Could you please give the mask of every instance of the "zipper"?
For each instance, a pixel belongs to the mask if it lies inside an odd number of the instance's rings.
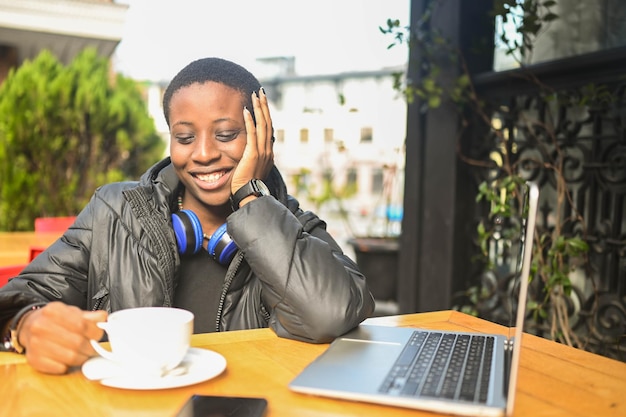
[[[92,311],[100,310],[100,308],[103,304],[104,300],[107,298],[108,294],[106,294],[96,299],[96,302],[92,308]]]
[[[227,293],[243,260],[243,253],[239,251],[235,258],[234,257],[235,264],[229,268],[227,277],[225,281],[225,284],[221,293],[218,308],[215,325],[216,325],[216,332],[221,332],[220,325],[221,319],[223,312],[224,304]],[[232,273],[229,272],[232,270]]]
[[[271,317],[270,313],[267,310],[262,301],[261,303],[261,311],[267,323],[268,321],[268,324]]]

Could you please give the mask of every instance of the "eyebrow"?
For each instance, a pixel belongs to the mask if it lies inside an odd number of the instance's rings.
[[[178,121],[172,124],[172,127],[179,125],[190,126],[192,125],[192,123],[188,121],[184,121]]]
[[[212,123],[215,124],[223,122],[233,122],[237,123],[238,121],[234,119],[228,117],[224,117],[224,118],[217,119]]]
[[[231,122],[238,123],[238,120],[233,119],[228,117],[223,117],[225,118],[220,118],[215,120],[212,124],[215,124],[223,122]],[[189,126],[193,125],[193,123],[188,121],[182,120],[183,121],[178,121],[172,124],[172,126],[181,125]]]

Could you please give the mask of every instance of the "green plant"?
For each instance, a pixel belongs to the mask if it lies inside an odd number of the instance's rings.
[[[545,329],[553,340],[558,340],[572,346],[582,347],[582,343],[569,324],[568,301],[572,291],[571,274],[578,266],[578,260],[585,264],[589,246],[581,236],[570,236],[562,233],[563,223],[574,219],[560,220],[561,214],[557,211],[553,229],[544,225],[537,230],[533,250],[533,264],[531,270],[531,280],[540,280],[543,296],[530,300],[527,307],[533,316],[535,324],[539,329],[546,322],[549,328]],[[517,175],[501,177],[490,183],[481,183],[476,199],[487,201],[490,207],[489,224],[481,220],[477,229],[477,242],[481,250],[487,270],[495,267],[489,252],[489,244],[500,234],[497,238],[509,245],[520,232],[519,222],[509,222],[522,216],[520,212],[522,191],[524,179]],[[471,289],[470,293],[474,295],[476,304],[489,298],[491,294],[483,293],[476,297],[477,289]],[[497,226],[508,223],[508,228],[502,229]],[[563,188],[562,193],[569,198],[569,193]],[[558,182],[564,182],[562,177]]]
[[[355,220],[354,199],[358,193],[358,184],[349,178],[348,172],[356,167],[358,162],[351,160],[347,150],[342,141],[335,141],[334,148],[335,155],[341,155],[344,160],[343,166],[339,168],[323,157],[321,161],[322,175],[317,178],[312,177],[311,169],[303,168],[292,177],[294,182],[296,196],[314,205],[315,210],[319,212],[323,208],[327,210],[331,216],[335,216],[341,221],[350,237],[370,237],[397,238],[400,232],[398,225],[401,213],[394,204],[398,198],[397,192],[398,166],[392,163],[387,163],[382,166],[382,190],[376,200],[371,201],[369,209],[361,211],[358,215],[363,217],[361,223],[368,223],[366,233],[355,231],[364,227],[354,227]]]
[[[486,108],[484,100],[477,94],[461,53],[452,47],[450,42],[429,24],[440,1],[429,2],[427,10],[413,27],[403,26],[398,20],[388,19],[381,32],[394,38],[389,47],[403,44],[419,49],[421,76],[419,80],[406,80],[401,73],[395,75],[395,87],[405,95],[409,103],[419,98],[424,112],[437,108],[446,100],[456,104],[463,128],[469,124],[468,114],[482,121],[489,131],[485,134],[494,145],[490,160],[477,160],[464,155],[459,145],[459,157],[468,164],[487,170],[489,179],[479,184],[476,199],[478,203],[486,203],[489,210],[487,221],[479,222],[476,231],[476,242],[480,251],[479,261],[483,263],[485,270],[492,270],[496,267],[490,248],[495,240],[510,243],[519,231],[515,221],[520,215],[522,187],[526,179],[524,172],[530,167],[539,167],[549,173],[556,186],[554,217],[549,224],[541,224],[537,231],[534,245],[532,276],[542,295],[533,299],[529,305],[537,328],[548,333],[552,339],[580,347],[584,346],[570,325],[568,308],[572,287],[570,277],[575,268],[585,267],[589,248],[584,239],[584,229],[577,235],[565,234],[564,225],[576,222],[583,224],[580,213],[565,214],[565,206],[572,199],[564,174],[564,156],[554,132],[554,118],[539,119],[532,114],[508,115],[505,108],[494,112]],[[530,0],[495,0],[491,17],[510,29],[502,32],[496,41],[523,66],[532,52],[534,43],[549,24],[559,18],[552,10],[557,2]],[[580,105],[599,99],[610,100],[602,89],[590,87],[587,94],[577,97],[558,94],[534,78],[532,72],[527,72],[528,79],[533,81],[541,92],[539,96],[548,112],[561,100],[577,100]],[[517,120],[516,131],[535,143],[541,143],[538,136],[548,139],[543,145],[549,158],[540,160],[518,155],[508,126],[503,126],[500,119]],[[479,315],[481,303],[492,297],[496,289],[477,285],[467,289],[465,294],[469,304],[456,306],[463,311]],[[441,74],[450,66],[460,69],[460,74],[452,82]]]
[[[423,110],[438,108],[444,99],[449,99],[461,106],[471,101],[475,105],[481,105],[471,86],[470,75],[464,65],[462,54],[452,46],[450,40],[438,30],[431,26],[432,17],[441,0],[431,0],[423,13],[412,28],[403,24],[397,19],[387,19],[385,26],[378,27],[381,33],[394,39],[387,48],[403,45],[420,50],[420,61],[421,79],[407,82],[403,72],[394,73],[394,87],[403,93],[407,101],[411,104],[417,97],[424,103]],[[558,16],[551,10],[557,3],[552,0],[494,0],[491,16],[501,27],[500,35],[497,39],[497,45],[504,48],[506,55],[510,56],[522,66],[532,53],[535,41]],[[450,66],[463,66],[464,71],[450,83],[441,76],[445,68]]]
[[[504,48],[506,55],[510,55],[521,65],[530,58],[534,48],[534,44],[538,36],[542,34],[552,21],[558,20],[559,16],[551,10],[558,3],[553,0],[496,0],[494,4],[492,15],[501,26],[502,28],[500,35],[497,39],[497,45]],[[512,30],[508,30],[509,26]]]
[[[314,205],[316,212],[320,210],[323,205],[335,204],[339,216],[352,236],[354,233],[349,213],[344,204],[345,200],[353,196],[356,192],[356,188],[354,184],[349,183],[338,186],[335,180],[333,171],[328,167],[324,172],[320,182],[313,182],[310,177],[311,173],[310,169],[302,168],[293,178],[295,182],[295,187],[297,195],[304,195],[306,199]]]
[[[154,123],[147,110],[140,86],[130,79],[111,73],[108,60],[98,56],[94,49],[85,49],[67,66],[62,65],[50,52],[44,50],[32,61],[25,62],[18,68],[12,70],[0,88],[0,201],[0,230],[33,230],[34,218],[42,216],[75,215],[86,203],[97,186],[110,181],[138,178],[151,164],[162,157],[165,144],[155,130]]]

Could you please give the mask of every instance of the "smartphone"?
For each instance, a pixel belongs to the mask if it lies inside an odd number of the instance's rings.
[[[213,396],[203,395],[193,395],[183,406],[175,417],[264,417],[267,407],[267,401],[265,398],[245,397]]]

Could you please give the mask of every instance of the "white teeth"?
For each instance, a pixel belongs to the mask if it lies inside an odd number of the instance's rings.
[[[196,177],[202,181],[207,182],[214,182],[220,179],[223,175],[223,173],[212,173],[210,174],[197,174]]]

